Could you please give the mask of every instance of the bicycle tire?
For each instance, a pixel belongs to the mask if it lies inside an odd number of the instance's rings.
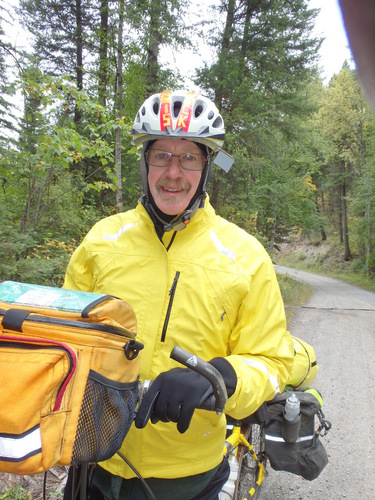
[[[236,500],[251,499],[255,500],[259,499],[261,485],[256,485],[259,475],[260,469],[247,448],[244,444],[239,444],[237,455],[239,462],[239,471],[234,498]],[[249,424],[247,429],[242,431],[246,440],[254,446],[254,451],[263,464],[266,465],[266,458],[264,449],[264,433],[263,426],[256,424]],[[254,487],[254,492],[252,496],[248,492]]]

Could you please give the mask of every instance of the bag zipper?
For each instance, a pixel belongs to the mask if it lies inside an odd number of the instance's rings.
[[[67,356],[69,363],[69,370],[67,375],[61,385],[58,391],[53,411],[57,411],[60,409],[63,397],[66,389],[75,371],[77,364],[77,359],[75,351],[70,347],[63,343],[51,340],[23,337],[6,336],[0,335],[0,348],[4,345],[11,347],[19,348],[19,344],[25,344],[22,348],[35,350],[40,349],[62,350]]]
[[[170,297],[167,311],[164,323],[161,337],[161,341],[164,342],[165,341],[166,333],[170,317],[172,307],[176,289],[178,280],[180,275],[180,271],[177,271],[174,278],[171,289],[170,288],[169,295]]]
[[[134,339],[134,333],[128,330],[124,327],[120,327],[104,324],[100,324],[71,319],[69,320],[58,317],[44,316],[38,315],[36,311],[30,311],[31,314],[24,320],[36,324],[51,325],[69,328],[77,328],[87,330],[95,330],[95,331],[108,333],[123,337]],[[7,311],[0,309],[0,316],[4,316]]]

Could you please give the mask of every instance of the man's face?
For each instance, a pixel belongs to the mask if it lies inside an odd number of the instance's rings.
[[[148,182],[150,191],[157,206],[162,212],[168,215],[177,215],[187,208],[198,187],[201,177],[203,169],[203,163],[201,170],[189,170],[183,169],[178,156],[173,156],[166,167],[156,167],[148,164]],[[190,141],[184,140],[162,139],[156,141],[149,150],[157,150],[161,152],[171,153],[174,155],[180,155],[184,153],[188,153],[202,155],[202,152],[198,145]]]

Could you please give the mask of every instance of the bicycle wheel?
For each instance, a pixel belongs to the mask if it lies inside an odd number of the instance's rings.
[[[261,483],[257,485],[257,480],[262,479],[261,475],[266,473],[266,457],[264,447],[264,433],[263,426],[256,424],[250,424],[244,434],[245,439],[255,448],[253,449],[258,459],[257,463],[248,449],[244,444],[239,444],[237,456],[240,466],[234,499],[236,500],[251,499],[258,499],[261,486]],[[260,461],[261,467],[258,464]]]

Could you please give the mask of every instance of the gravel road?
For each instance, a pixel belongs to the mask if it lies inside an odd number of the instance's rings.
[[[288,499],[293,500],[315,499],[319,500],[344,499],[354,500],[375,498],[375,316],[375,294],[344,282],[275,265],[276,273],[288,275],[313,287],[314,295],[303,307],[299,308],[288,327],[291,333],[311,343],[314,347],[320,369],[313,385],[323,393],[325,417],[332,423],[332,429],[322,441],[329,455],[329,463],[318,478],[310,482],[299,477],[285,472],[276,472],[269,468],[269,474],[262,488],[260,496],[262,500]]]

